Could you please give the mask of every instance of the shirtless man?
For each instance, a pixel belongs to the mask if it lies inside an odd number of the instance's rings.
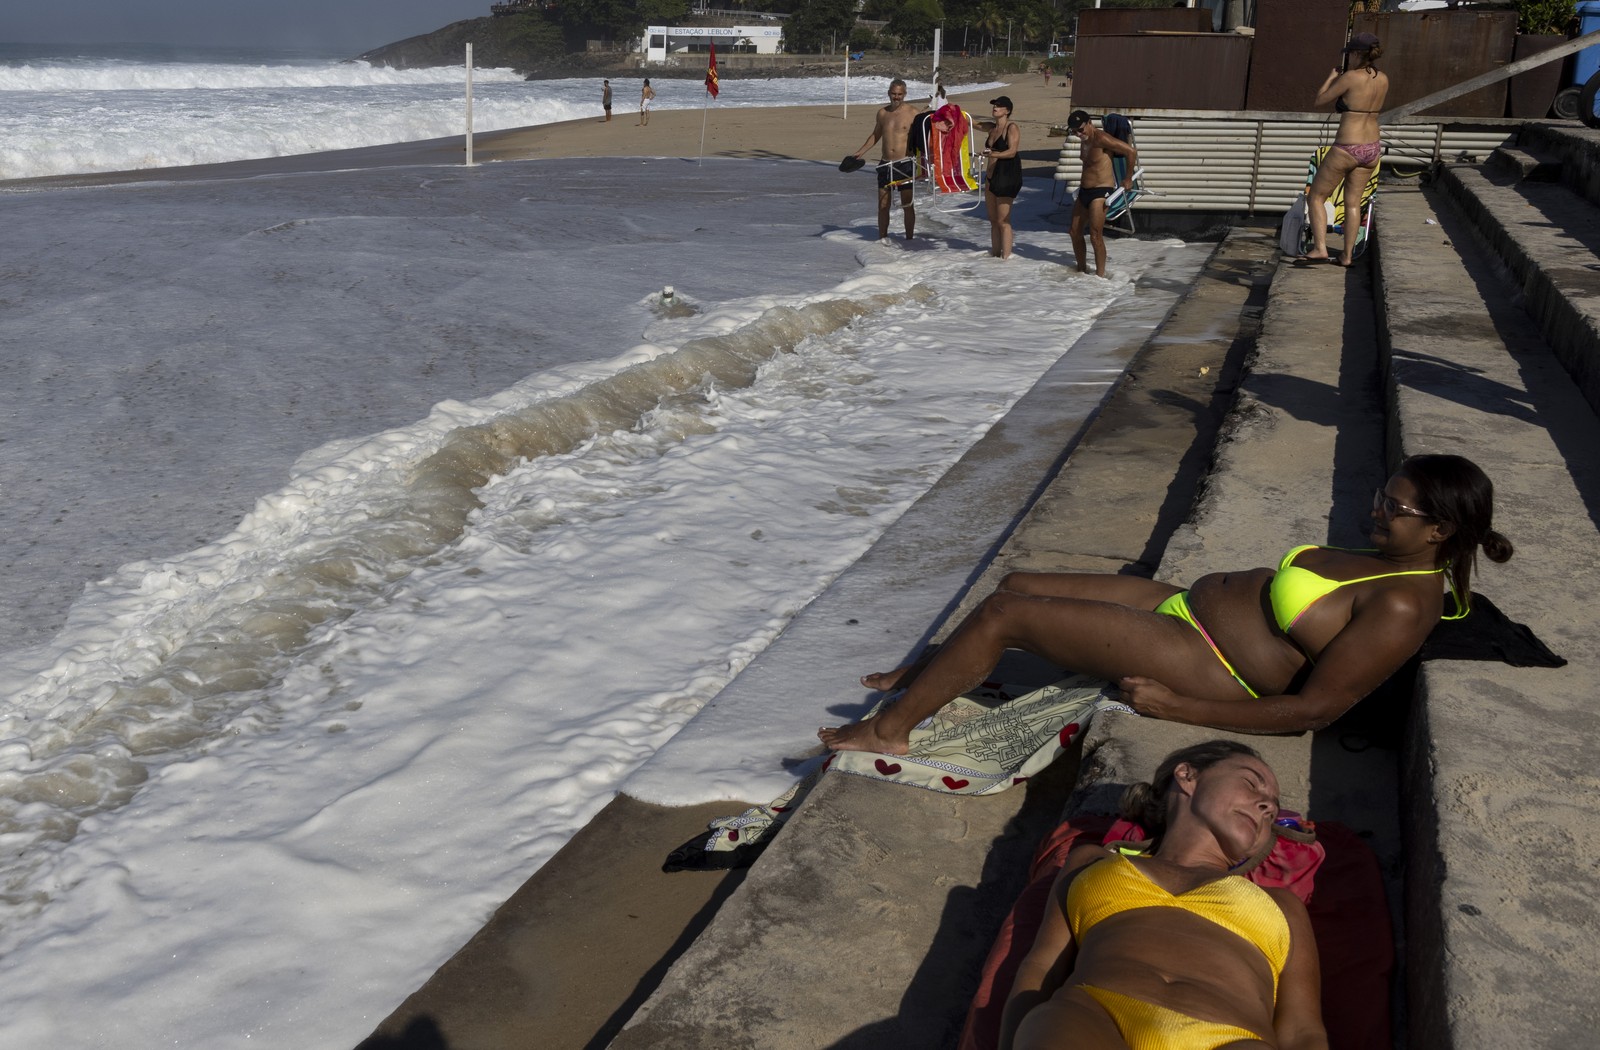
[[[1131,189],[1132,174],[1137,167],[1137,152],[1134,147],[1097,128],[1087,111],[1076,110],[1069,116],[1068,131],[1080,139],[1081,179],[1074,203],[1071,224],[1071,234],[1078,272],[1088,272],[1084,231],[1087,226],[1095,253],[1096,275],[1104,278],[1106,270],[1106,253],[1103,234],[1106,212],[1106,199],[1116,188],[1112,165],[1113,155],[1128,158],[1127,173],[1121,184],[1125,191]]]
[[[915,175],[916,160],[909,156],[909,131],[917,113],[906,103],[907,87],[904,80],[894,79],[888,87],[889,104],[877,111],[874,128],[868,139],[852,156],[860,158],[877,142],[882,141],[881,163],[878,169],[878,232],[880,241],[888,238],[891,192],[894,184],[899,186],[907,241],[911,240],[914,233],[915,218],[912,181]]]

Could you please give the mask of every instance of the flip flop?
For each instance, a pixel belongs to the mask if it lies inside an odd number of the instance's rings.
[[[860,169],[865,166],[865,161],[861,158],[852,155],[848,155],[838,164],[838,169],[842,172],[852,172]]]

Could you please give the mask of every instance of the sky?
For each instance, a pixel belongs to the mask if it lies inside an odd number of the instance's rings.
[[[353,54],[439,28],[454,21],[488,15],[491,0],[279,0],[263,4],[240,3],[235,0],[78,0],[66,5],[54,0],[6,0],[0,7],[0,43],[135,43],[302,48],[324,48]]]

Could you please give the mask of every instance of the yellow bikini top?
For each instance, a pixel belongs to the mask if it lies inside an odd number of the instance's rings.
[[[1347,580],[1330,580],[1311,570],[1294,565],[1295,558],[1303,551],[1321,548],[1316,545],[1302,545],[1292,549],[1283,557],[1269,586],[1269,597],[1275,620],[1280,630],[1288,633],[1300,617],[1312,606],[1332,592],[1349,585],[1398,576],[1442,574],[1445,569],[1399,571],[1383,573]],[[1459,619],[1466,613],[1459,613],[1442,619]],[[1465,603],[1458,602],[1458,606],[1465,607]]]
[[[1073,937],[1081,942],[1087,933],[1102,920],[1126,911],[1151,907],[1169,907],[1182,909],[1223,927],[1257,947],[1267,959],[1273,975],[1274,991],[1290,950],[1290,930],[1281,909],[1266,891],[1242,876],[1224,876],[1176,896],[1149,879],[1132,861],[1118,853],[1087,866],[1072,882],[1067,892],[1066,913]]]

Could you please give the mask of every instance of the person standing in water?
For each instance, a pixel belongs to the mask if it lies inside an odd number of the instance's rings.
[[[1013,202],[1022,187],[1022,173],[1019,153],[1020,129],[1011,119],[1012,103],[1009,97],[1003,95],[991,100],[991,109],[995,122],[989,133],[983,153],[989,167],[985,185],[986,204],[991,228],[991,256],[1006,259],[1011,258],[1013,237],[1010,215]]]
[[[916,159],[909,155],[909,137],[911,126],[917,115],[906,102],[907,86],[905,81],[897,78],[890,83],[888,90],[889,103],[877,111],[873,130],[865,142],[852,156],[859,159],[876,143],[881,142],[881,162],[878,167],[878,240],[887,240],[891,200],[891,189],[898,186],[904,215],[906,240],[911,240],[914,234],[915,220],[912,184],[916,174]]]
[[[1085,238],[1086,231],[1095,251],[1095,274],[1104,278],[1106,271],[1106,252],[1103,232],[1106,218],[1106,200],[1117,188],[1112,165],[1112,156],[1127,157],[1127,173],[1121,183],[1124,190],[1131,189],[1132,172],[1137,168],[1137,152],[1134,147],[1097,127],[1087,111],[1076,110],[1069,116],[1068,132],[1080,140],[1081,177],[1071,216],[1071,235],[1078,272],[1088,272]]]
[[[612,115],[612,90],[608,78],[603,81],[603,89],[602,102],[604,113],[604,122],[610,122]]]

